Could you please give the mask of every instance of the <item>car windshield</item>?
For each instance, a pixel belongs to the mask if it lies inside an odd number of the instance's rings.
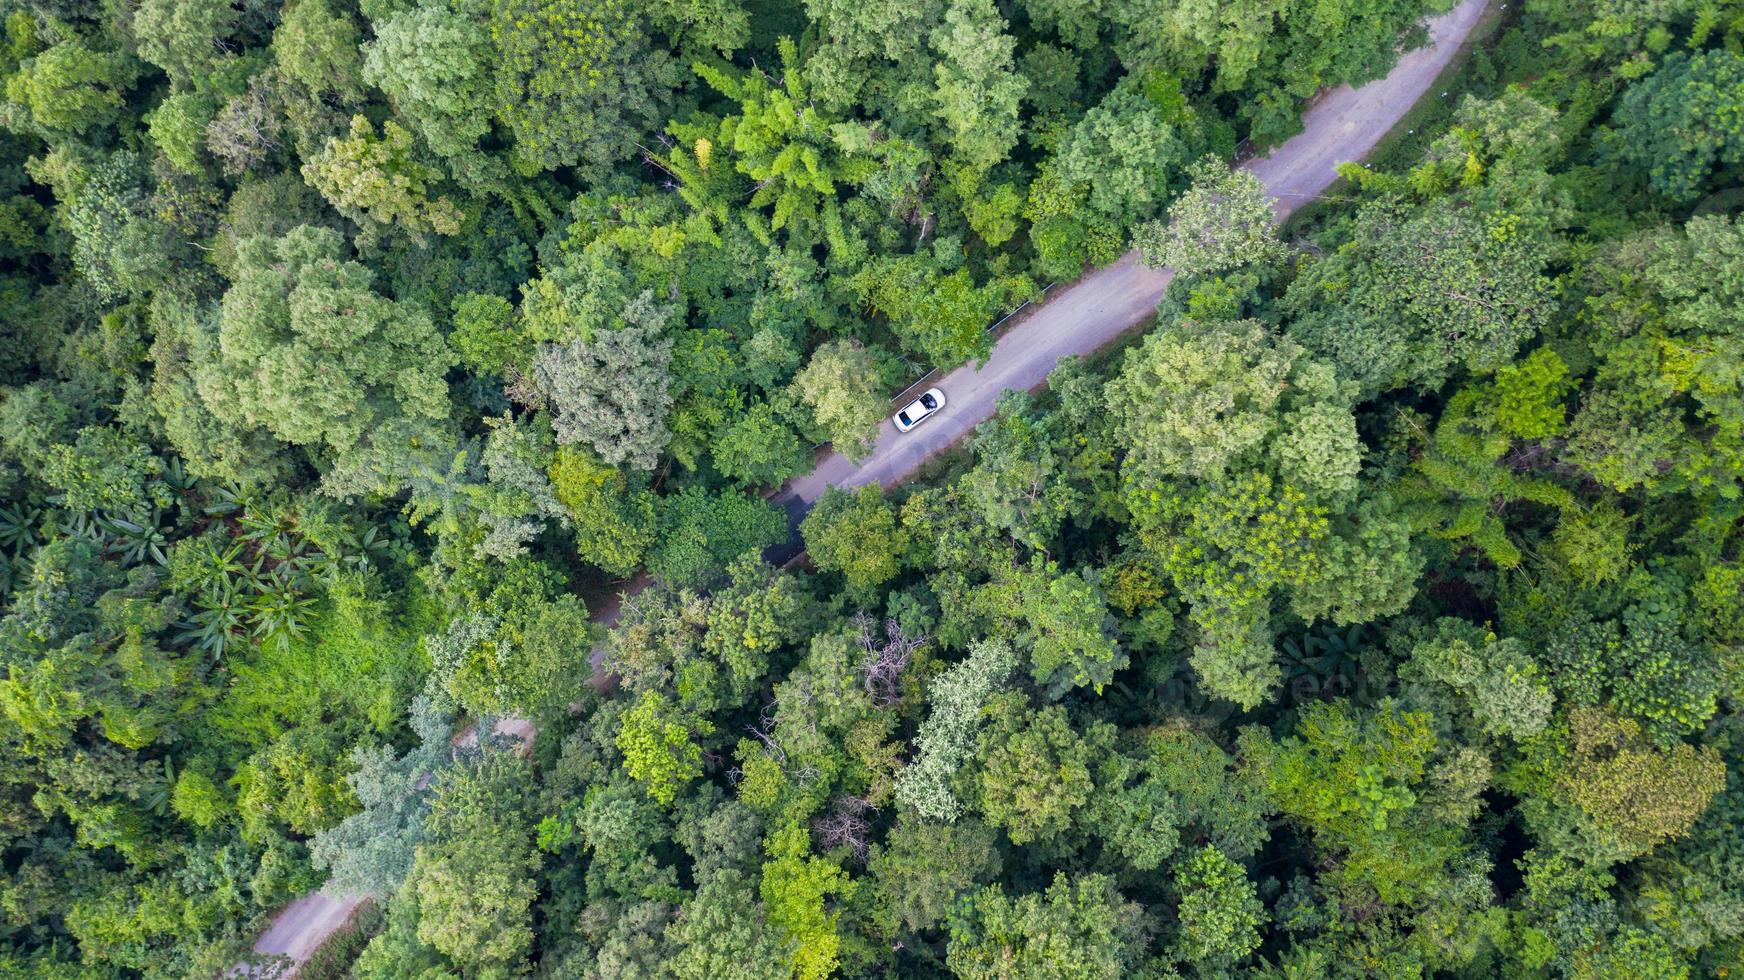
[[[926,408],[931,409],[937,407],[937,400],[930,394],[923,394],[919,400]]]
[[[898,414],[899,419],[904,425],[912,424],[913,420],[909,417],[908,412],[905,410]]]

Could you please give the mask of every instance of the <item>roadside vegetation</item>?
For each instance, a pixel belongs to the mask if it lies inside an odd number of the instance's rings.
[[[1696,977],[1744,970],[1744,801],[1738,790],[1744,561],[1744,8],[1731,0],[1647,4],[1530,0],[1508,16],[1415,137],[1346,172],[1340,198],[1280,238],[1259,183],[1223,161],[1288,137],[1317,89],[1380,78],[1445,1],[1331,0],[1254,9],[1114,0],[290,0],[141,0],[136,4],[0,1],[0,973],[43,978],[217,976],[242,959],[269,912],[312,889],[373,897],[304,970],[311,978],[500,978]],[[862,458],[903,383],[985,357],[999,314],[1130,249],[1177,274],[1150,327],[1114,355],[1066,361],[904,488],[829,492],[800,526],[808,560],[790,571],[761,560],[790,530],[762,492],[810,469],[817,442]],[[510,715],[537,726],[531,748],[454,736]],[[647,572],[608,630],[583,602]]]

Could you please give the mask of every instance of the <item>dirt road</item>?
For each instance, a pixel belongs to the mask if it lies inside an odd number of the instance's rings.
[[[272,919],[270,925],[257,939],[254,948],[257,953],[286,956],[299,965],[333,932],[343,926],[366,897],[355,895],[332,897],[318,891],[305,895],[282,908]],[[511,737],[530,747],[535,731],[532,722],[508,716],[497,720],[493,730],[499,735]],[[468,747],[478,744],[476,733],[470,729],[455,736],[454,745]],[[428,781],[428,776],[418,785],[421,789]]]
[[[363,896],[329,897],[318,890],[304,895],[281,909],[273,918],[269,926],[257,939],[254,946],[256,952],[265,955],[283,955],[300,965],[334,932],[344,925],[363,900]],[[233,971],[233,975],[246,975],[239,971]]]
[[[831,452],[811,473],[794,480],[774,499],[796,526],[828,486],[851,488],[877,483],[888,488],[903,481],[931,457],[961,439],[992,414],[999,394],[1007,388],[1028,389],[1040,384],[1059,359],[1069,354],[1088,354],[1109,343],[1153,312],[1173,274],[1148,268],[1132,253],[1058,291],[999,338],[986,365],[956,369],[935,382],[947,395],[947,408],[909,434],[898,434],[887,420],[871,455],[859,464]],[[1427,23],[1432,43],[1404,55],[1386,77],[1353,90],[1347,85],[1324,93],[1304,115],[1304,131],[1266,155],[1243,164],[1260,178],[1276,201],[1279,221],[1334,183],[1338,163],[1362,159],[1420,98],[1458,52],[1466,36],[1478,22],[1489,0],[1464,0],[1455,9]],[[349,916],[360,900],[311,893],[283,908],[255,944],[257,952],[285,954],[299,963]],[[617,602],[603,609],[616,618]],[[797,552],[797,540],[786,551]]]

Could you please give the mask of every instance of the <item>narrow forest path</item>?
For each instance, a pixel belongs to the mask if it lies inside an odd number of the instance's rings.
[[[365,899],[361,896],[330,897],[318,890],[304,895],[286,905],[274,915],[267,929],[256,939],[254,950],[261,955],[285,955],[298,967],[331,935],[346,924]],[[231,971],[231,976],[250,976],[246,969],[240,967]]]
[[[987,364],[959,368],[934,381],[947,395],[947,408],[909,434],[898,434],[887,418],[872,453],[858,464],[831,451],[810,474],[794,479],[772,500],[786,512],[796,533],[778,558],[798,554],[797,525],[829,486],[853,488],[876,483],[887,488],[903,482],[928,460],[958,442],[993,414],[998,395],[1008,388],[1029,389],[1041,384],[1061,357],[1094,353],[1154,312],[1173,276],[1170,271],[1145,268],[1133,252],[1059,290],[998,338]],[[1426,22],[1431,42],[1402,56],[1388,76],[1355,89],[1347,85],[1324,92],[1304,114],[1304,130],[1269,153],[1241,164],[1260,178],[1275,201],[1279,223],[1335,183],[1339,163],[1363,159],[1424,95],[1458,53],[1492,0],[1464,0],[1454,9]],[[283,907],[253,946],[258,954],[283,954],[299,965],[348,918],[363,899],[353,896],[333,898],[315,891]],[[595,621],[608,626],[617,620],[621,599],[595,610]],[[647,583],[641,575],[626,590],[632,594]],[[597,650],[592,665],[596,672],[602,668]]]

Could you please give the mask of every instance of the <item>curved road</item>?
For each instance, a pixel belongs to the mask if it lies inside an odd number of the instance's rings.
[[[994,413],[996,399],[1006,388],[1029,389],[1039,386],[1062,356],[1095,352],[1153,313],[1172,277],[1172,271],[1145,268],[1135,251],[1052,294],[1000,337],[985,365],[961,367],[933,383],[947,394],[947,407],[908,434],[900,434],[887,418],[871,455],[859,464],[831,451],[808,475],[793,479],[772,501],[783,507],[795,527],[829,486],[851,488],[877,483],[889,489],[914,473],[925,461],[961,439]],[[1300,205],[1320,195],[1336,180],[1339,163],[1363,159],[1408,111],[1450,63],[1485,10],[1488,0],[1466,0],[1427,24],[1432,43],[1405,54],[1386,77],[1356,89],[1346,85],[1323,93],[1304,114],[1304,130],[1269,154],[1240,165],[1258,176],[1275,202],[1280,224]],[[798,553],[797,542],[779,556]]]
[[[895,486],[914,473],[925,461],[960,440],[993,413],[998,395],[1007,388],[1028,389],[1039,386],[1062,356],[1095,352],[1153,313],[1173,275],[1170,271],[1145,268],[1133,252],[1057,291],[998,338],[987,364],[956,369],[934,383],[947,393],[947,407],[909,434],[898,434],[887,419],[871,454],[859,464],[831,451],[810,474],[794,479],[774,498],[795,528],[827,487]],[[1338,163],[1363,159],[1419,99],[1456,56],[1467,35],[1479,21],[1489,0],[1464,0],[1456,8],[1427,22],[1431,43],[1403,55],[1388,76],[1355,89],[1347,85],[1324,92],[1304,114],[1304,130],[1266,156],[1241,164],[1260,178],[1275,201],[1278,222],[1335,182]],[[285,955],[298,964],[348,919],[362,899],[352,896],[332,898],[316,891],[283,907],[255,943],[257,953]],[[792,557],[801,547],[796,540],[771,557]],[[595,618],[615,620],[616,602]]]

